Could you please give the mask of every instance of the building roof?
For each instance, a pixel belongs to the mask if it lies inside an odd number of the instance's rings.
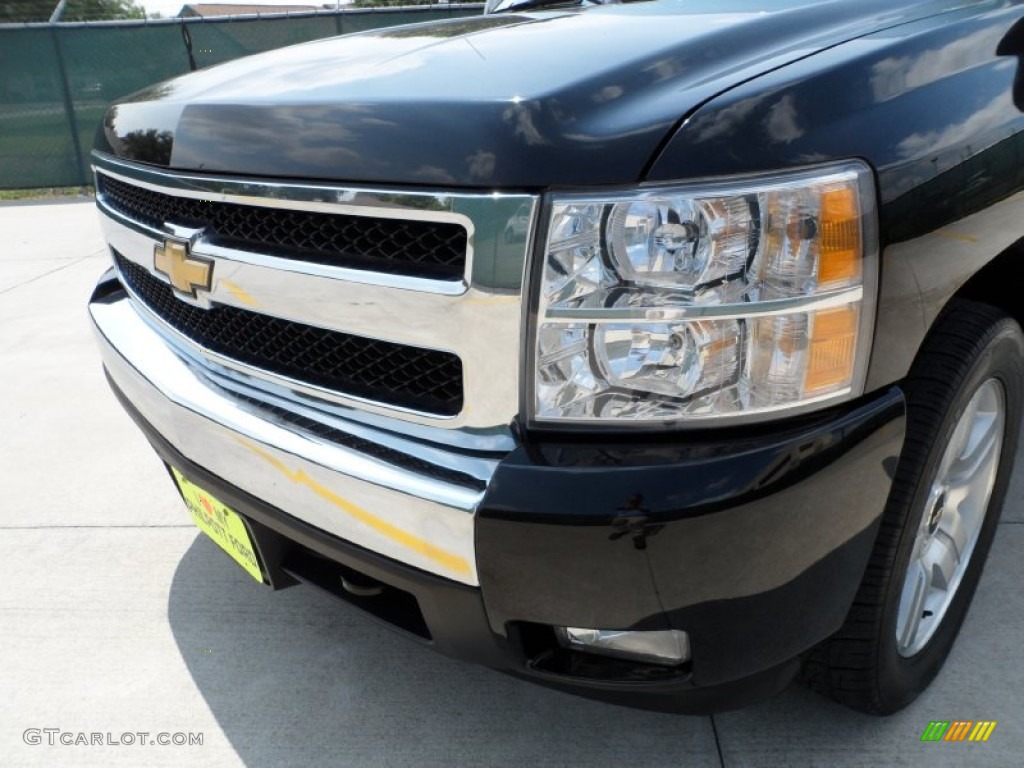
[[[322,10],[324,6],[314,5],[287,5],[253,4],[207,3],[185,4],[177,16],[182,17],[190,16],[209,17],[263,14],[307,12],[311,11]]]

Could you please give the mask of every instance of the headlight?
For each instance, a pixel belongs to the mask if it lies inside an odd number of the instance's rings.
[[[552,202],[540,282],[533,350],[532,417],[535,422],[628,424],[752,419],[764,414],[808,408],[862,394],[871,339],[877,269],[875,206],[871,172],[861,163],[852,161],[811,170],[698,184],[643,188],[624,194],[555,196]]]

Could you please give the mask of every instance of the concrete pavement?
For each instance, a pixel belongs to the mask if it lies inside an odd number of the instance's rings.
[[[441,657],[393,634],[349,608],[303,586],[275,594],[258,586],[192,526],[161,465],[107,389],[86,319],[85,299],[108,261],[91,204],[0,205],[0,688],[0,766],[281,766],[533,765],[638,766],[1018,766],[1024,763],[1024,595],[1017,575],[1024,546],[1024,472],[1018,472],[988,567],[960,640],[939,679],[919,701],[897,716],[879,720],[850,712],[795,686],[770,703],[709,718],[646,713],[578,699]],[[106,734],[202,733],[203,745],[60,745],[26,744],[22,734],[31,728]],[[1000,723],[986,744],[920,743],[928,721],[995,719]]]

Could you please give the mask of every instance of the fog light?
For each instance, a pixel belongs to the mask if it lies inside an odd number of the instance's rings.
[[[562,646],[569,649],[668,666],[676,666],[690,660],[690,646],[687,632],[678,630],[639,631],[607,630],[565,627],[555,627],[556,634]]]

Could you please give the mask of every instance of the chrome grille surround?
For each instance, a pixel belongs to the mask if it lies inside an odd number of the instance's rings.
[[[455,279],[437,279],[322,264],[292,258],[271,248],[252,251],[212,243],[200,232],[192,241],[192,253],[214,263],[213,285],[203,302],[236,307],[315,327],[400,344],[452,353],[463,361],[464,406],[456,415],[444,416],[389,405],[322,388],[244,364],[200,347],[149,312],[148,317],[175,346],[252,398],[272,397],[388,428],[394,418],[410,425],[424,439],[486,450],[510,446],[509,427],[519,409],[519,378],[524,275],[539,201],[534,195],[379,190],[329,185],[224,178],[162,171],[93,153],[94,173],[167,195],[260,207],[429,222],[459,223],[468,232],[464,274]],[[131,219],[106,204],[101,190],[96,197],[109,246],[153,275],[153,248],[179,229],[168,223],[162,228]]]

